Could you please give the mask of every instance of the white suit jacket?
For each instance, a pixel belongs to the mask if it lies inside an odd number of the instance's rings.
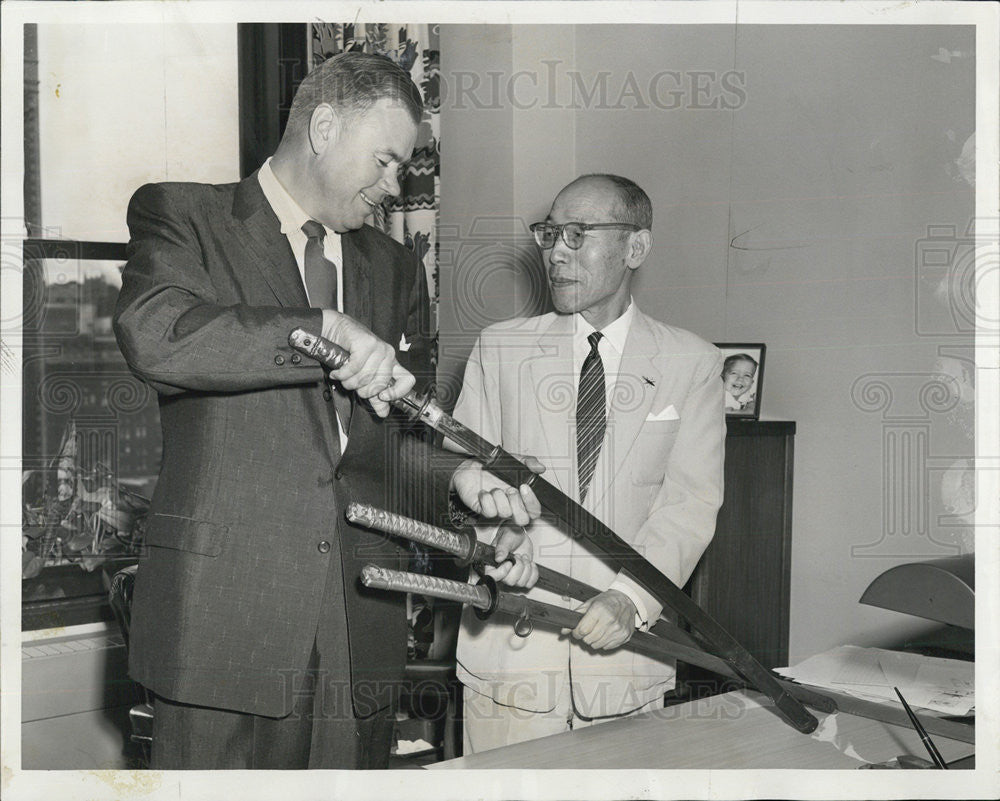
[[[636,310],[623,353],[618,378],[609,406],[606,433],[585,506],[679,586],[683,586],[714,533],[717,512],[722,502],[725,429],[720,351],[690,332],[660,323]],[[470,356],[454,417],[512,453],[535,455],[546,465],[544,478],[578,500],[575,415],[578,378],[573,363],[573,315],[552,314],[516,319],[484,329]],[[458,676],[463,683],[505,705],[533,711],[550,711],[569,680],[576,710],[587,718],[621,715],[653,701],[673,686],[674,665],[636,654],[626,647],[598,653],[553,629],[538,627],[524,640],[513,634],[511,620],[501,615],[481,622],[466,608],[458,643]],[[626,582],[646,607],[649,625],[660,616],[661,604],[626,576],[619,576],[590,553],[585,546],[541,518],[528,529],[537,562],[605,590],[616,580]],[[570,609],[580,603],[534,588],[529,595]],[[492,539],[492,533],[484,529],[480,537]]]

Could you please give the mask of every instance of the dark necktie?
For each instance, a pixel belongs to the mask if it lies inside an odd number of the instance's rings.
[[[307,238],[304,258],[305,282],[309,296],[310,304],[314,307],[337,310],[338,306],[337,278],[336,265],[324,257],[324,240],[326,231],[322,224],[314,220],[309,220],[301,227]]]
[[[324,242],[326,231],[322,224],[314,220],[309,220],[303,224],[302,229],[307,237],[304,259],[305,282],[311,306],[334,310],[338,310],[338,298],[336,265],[324,256]],[[352,408],[352,398],[337,385],[330,387],[335,408],[343,430],[347,432],[350,424]]]
[[[605,402],[605,379],[603,363],[598,349],[598,345],[602,335],[598,330],[587,336],[591,349],[583,364],[580,377],[577,404],[577,446],[579,489],[580,502],[584,500],[592,478],[606,427]]]

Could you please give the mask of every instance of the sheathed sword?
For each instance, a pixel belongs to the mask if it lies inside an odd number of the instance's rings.
[[[418,543],[452,555],[459,566],[473,566],[481,576],[483,565],[497,566],[497,561],[493,545],[479,541],[473,527],[468,526],[452,531],[366,504],[352,502],[346,507],[345,516],[351,522]],[[583,602],[591,599],[600,592],[597,588],[536,562],[539,576],[536,586],[551,593]],[[650,626],[649,632],[692,649],[701,649],[705,647],[671,621],[661,620]]]
[[[493,579],[483,575],[479,584],[472,584],[426,575],[394,570],[370,564],[362,568],[361,579],[366,587],[419,594],[471,605],[479,619],[490,619],[497,611],[513,616],[513,631],[519,637],[526,638],[531,634],[536,623],[553,628],[575,628],[583,613],[530,598],[520,593],[501,590]],[[623,647],[657,659],[678,659],[738,680],[739,676],[722,660],[698,648],[667,641],[651,633],[636,631]],[[828,698],[805,687],[780,679],[776,679],[783,689],[801,702],[827,713],[837,710],[835,704]]]
[[[543,507],[563,524],[567,533],[581,538],[595,555],[614,570],[624,570],[652,595],[687,621],[697,636],[739,676],[750,685],[770,698],[777,712],[787,723],[803,733],[811,733],[818,725],[818,720],[715,620],[660,571],[601,521],[497,444],[490,443],[443,411],[430,397],[411,392],[391,404],[413,420],[419,420],[456,442],[493,474],[513,486],[528,484]],[[336,371],[345,365],[351,354],[335,343],[297,327],[289,335],[289,345]]]

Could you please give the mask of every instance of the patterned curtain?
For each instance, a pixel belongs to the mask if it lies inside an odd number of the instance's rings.
[[[436,367],[438,290],[437,227],[440,192],[440,144],[439,41],[437,25],[411,24],[310,23],[311,66],[316,66],[332,56],[345,51],[359,51],[387,56],[408,71],[423,95],[424,109],[413,156],[401,181],[402,195],[377,211],[373,224],[418,254],[425,268],[431,302],[431,330],[435,332],[431,360]]]

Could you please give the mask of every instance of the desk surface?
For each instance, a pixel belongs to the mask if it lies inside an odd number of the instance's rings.
[[[777,718],[766,698],[754,692],[738,691],[670,707],[561,734],[431,765],[428,769],[503,768],[537,769],[546,768],[631,768],[756,769],[779,768],[854,769],[866,762],[884,762],[905,753],[926,759],[927,753],[914,730],[841,712],[818,716],[821,725],[810,735],[801,734]],[[969,744],[933,735],[933,739],[946,762],[973,754],[974,748]]]

